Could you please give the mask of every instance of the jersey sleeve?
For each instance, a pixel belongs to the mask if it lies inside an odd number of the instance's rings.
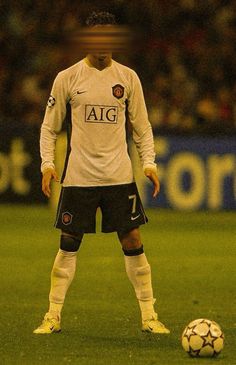
[[[59,73],[55,79],[53,85],[50,96],[48,100],[45,113],[43,122],[41,127],[40,140],[40,153],[42,161],[41,166],[41,172],[43,173],[46,169],[51,168],[55,168],[54,163],[54,158],[57,135],[60,131],[64,120],[66,115],[66,106],[69,100],[68,89],[67,82],[63,74],[64,73]]]
[[[141,83],[136,73],[132,73],[131,87],[128,99],[128,111],[129,119],[131,123],[133,130],[133,139],[136,146],[143,169],[144,170],[148,167],[156,168],[155,159],[154,143],[152,129],[151,125],[149,121],[145,102],[142,88]]]

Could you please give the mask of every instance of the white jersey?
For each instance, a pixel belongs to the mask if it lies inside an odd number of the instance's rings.
[[[71,122],[69,126],[69,146],[62,180],[63,186],[99,186],[123,184],[134,182],[133,172],[126,141],[126,109],[133,128],[133,136],[143,167],[150,166],[155,166],[155,156],[152,130],[148,118],[141,84],[137,75],[133,70],[113,60],[110,66],[101,71],[88,65],[85,58],[71,67],[59,73],[54,82],[41,129],[40,148],[42,161],[41,172],[50,167],[54,167],[54,155],[56,139],[66,115],[66,107],[69,102],[71,109]]]

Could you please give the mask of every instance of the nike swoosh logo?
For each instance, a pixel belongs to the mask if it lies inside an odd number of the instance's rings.
[[[54,326],[50,327],[50,328],[51,332],[54,328]]]
[[[88,91],[77,91],[77,94],[82,94]]]
[[[140,215],[141,214],[137,215],[136,217],[131,217],[131,219],[132,221],[137,219]]]

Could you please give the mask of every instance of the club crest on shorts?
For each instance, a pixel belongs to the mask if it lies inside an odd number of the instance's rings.
[[[50,94],[47,104],[48,107],[53,107],[55,105],[56,101],[56,99],[51,95]]]
[[[124,95],[124,87],[122,85],[118,84],[117,84],[113,86],[112,89],[113,96],[114,96],[119,99],[123,97]]]
[[[68,225],[72,223],[72,218],[73,218],[72,214],[68,212],[64,212],[63,214],[62,212],[62,222],[64,225]]]

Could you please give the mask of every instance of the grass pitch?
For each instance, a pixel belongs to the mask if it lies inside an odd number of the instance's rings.
[[[115,234],[106,234],[86,235],[78,256],[77,275],[68,293],[63,314],[62,333],[49,336],[34,335],[32,331],[40,323],[48,305],[48,296],[50,272],[58,246],[59,232],[52,228],[54,214],[45,207],[1,206],[0,211],[1,228],[0,233],[1,250],[0,263],[0,280],[1,284],[0,307],[0,364],[39,365],[69,364],[92,365],[167,365],[220,364],[229,365],[236,364],[235,348],[236,328],[235,310],[236,306],[235,280],[236,276],[236,213],[185,213],[157,210],[147,211],[151,223],[142,228],[142,238],[149,261],[152,267],[153,285],[157,301],[157,307],[160,319],[171,329],[171,334],[154,336],[141,333],[139,311],[132,287],[126,276],[122,252]],[[218,321],[225,334],[225,348],[217,359],[191,359],[181,348],[180,340],[183,329],[191,320],[204,317]]]

